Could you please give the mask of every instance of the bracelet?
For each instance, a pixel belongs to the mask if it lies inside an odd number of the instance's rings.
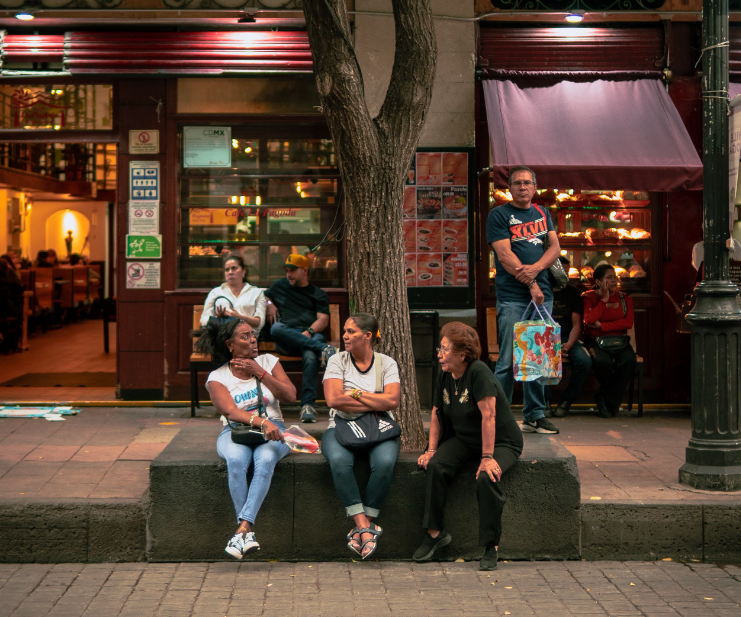
[[[493,454],[482,454],[481,458],[482,460],[486,458],[491,459],[493,460],[494,458]]]
[[[253,427],[254,429],[254,420],[257,414],[255,413],[253,413],[249,420],[249,425]]]
[[[263,373],[263,374],[258,378],[261,382],[264,376],[267,372],[266,368]]]
[[[363,393],[362,390],[358,389],[354,389],[350,394],[350,396],[354,399],[358,401],[361,399]]]
[[[433,453],[437,451],[433,449],[434,450],[428,449],[426,453]]]
[[[528,286],[528,288],[531,288],[534,284],[535,286],[536,281],[534,279]]]

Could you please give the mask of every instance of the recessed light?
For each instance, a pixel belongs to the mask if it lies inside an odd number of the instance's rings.
[[[566,21],[572,23],[578,23],[582,21],[584,17],[583,11],[573,11],[572,13],[568,14],[565,18]]]
[[[33,13],[29,11],[23,10],[19,12],[15,15],[16,19],[24,21],[30,21],[34,19],[35,18]]]

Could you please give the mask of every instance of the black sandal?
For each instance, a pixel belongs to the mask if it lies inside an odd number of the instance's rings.
[[[377,539],[381,536],[383,531],[381,527],[373,523],[370,523],[370,527],[358,530],[362,538],[362,534],[366,533],[370,533],[373,537],[363,542],[361,546],[360,555],[362,560],[366,560],[373,555],[377,547]],[[365,555],[363,555],[363,550],[367,544],[373,542],[373,548]]]

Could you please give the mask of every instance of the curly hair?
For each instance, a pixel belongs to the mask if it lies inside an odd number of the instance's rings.
[[[466,362],[471,362],[481,357],[481,346],[478,335],[475,329],[460,322],[451,322],[444,325],[441,330],[441,338],[447,338],[452,346],[452,350],[456,353],[461,353],[466,355]]]
[[[195,350],[200,353],[210,355],[216,363],[223,364],[229,362],[232,358],[232,353],[229,349],[226,343],[233,337],[236,329],[239,325],[245,324],[250,325],[244,321],[235,319],[227,322],[220,326],[216,323],[212,322],[201,328],[191,332],[191,336],[198,338],[195,344]]]

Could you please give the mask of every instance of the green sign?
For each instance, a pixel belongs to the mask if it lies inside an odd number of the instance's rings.
[[[161,259],[162,255],[162,235],[126,235],[126,258]]]

